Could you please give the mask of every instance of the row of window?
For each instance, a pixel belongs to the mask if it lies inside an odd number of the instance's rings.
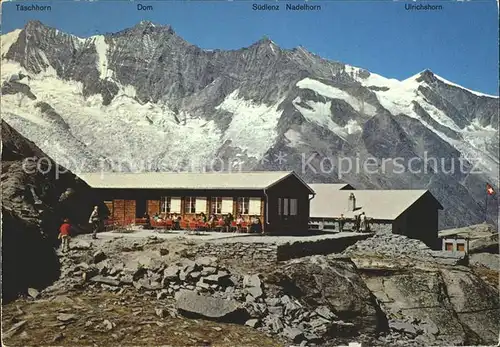
[[[236,201],[236,214],[247,215],[261,215],[261,202],[260,198],[239,197]],[[233,197],[212,197],[210,200],[210,212],[216,214],[222,214],[233,213]],[[194,214],[202,212],[207,213],[207,198],[203,197],[184,197],[184,209],[185,213],[190,213]],[[285,217],[298,215],[298,199],[292,198],[278,198],[278,215]],[[160,201],[160,212],[165,213],[181,213],[181,197],[162,197]],[[110,200],[108,208],[112,208],[112,203]]]
[[[244,215],[255,214],[259,215],[261,214],[260,210],[261,204],[260,198],[239,197],[237,200],[237,209],[236,213]],[[220,214],[233,213],[233,198],[212,197],[210,201],[210,209],[211,213]],[[184,209],[185,213],[195,213],[206,212],[206,208],[207,198],[188,197],[184,197]],[[160,210],[164,213],[181,213],[181,197],[162,197],[161,200]]]

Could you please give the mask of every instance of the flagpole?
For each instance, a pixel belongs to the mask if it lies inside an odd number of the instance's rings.
[[[488,209],[487,211],[488,201],[488,194],[489,196],[488,191],[485,198],[485,223],[487,223],[487,215]]]

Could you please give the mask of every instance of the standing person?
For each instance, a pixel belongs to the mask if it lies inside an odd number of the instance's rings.
[[[89,219],[89,223],[92,224],[93,231],[92,236],[93,239],[97,239],[97,231],[99,230],[100,224],[100,219],[98,210],[98,206],[94,206],[94,208],[91,214]]]
[[[59,234],[58,238],[61,239],[62,243],[62,252],[64,253],[69,252],[70,248],[70,244],[71,230],[72,228],[70,224],[70,220],[67,218],[65,218],[62,225],[60,226],[59,230]]]
[[[343,214],[340,215],[339,224],[339,232],[343,232],[345,223],[345,218]]]
[[[363,232],[367,231],[366,230],[366,217],[364,211],[362,214],[361,212],[360,221],[360,230]]]
[[[360,215],[356,214],[354,220],[354,230],[355,232],[359,232],[360,228]]]

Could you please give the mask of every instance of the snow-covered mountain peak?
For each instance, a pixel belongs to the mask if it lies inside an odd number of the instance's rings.
[[[466,158],[484,172],[477,176],[458,173],[376,174],[353,173],[343,177],[336,177],[335,162],[333,171],[314,174],[304,171],[305,178],[316,181],[346,180],[357,187],[388,188],[429,188],[444,203],[452,201],[461,213],[450,213],[444,223],[458,224],[484,217],[477,201],[483,201],[475,187],[484,187],[484,180],[492,182],[498,179],[498,99],[483,96],[454,85],[428,70],[402,81],[377,74],[362,68],[327,60],[300,47],[291,50],[283,49],[267,37],[243,49],[205,51],[187,42],[169,27],[145,22],[114,34],[96,35],[84,39],[35,23],[24,29],[2,35],[2,118],[62,164],[76,171],[100,169],[100,158],[127,162],[127,168],[139,158],[146,162],[143,170],[202,169],[214,159],[227,163],[236,158],[245,170],[260,169],[294,169],[302,173],[301,156],[316,155],[329,158],[358,157],[361,161],[371,157],[380,159],[397,156],[406,159],[431,155],[440,158]],[[281,152],[287,154],[286,168],[271,160]],[[78,160],[67,164],[68,158]]]
[[[144,21],[140,21],[136,26],[137,27],[156,27],[156,26],[152,21],[146,20],[142,20]]]
[[[50,29],[50,27],[42,23],[41,21],[37,20],[29,20],[25,25],[24,29],[27,30],[33,30],[46,29]]]
[[[260,49],[271,50],[272,52],[276,52],[280,50],[282,50],[281,49],[278,44],[277,44],[267,36],[266,35],[249,46],[250,49],[254,48],[255,49]]]
[[[22,30],[21,29],[17,29],[13,31],[0,36],[2,37],[0,38],[1,42],[1,57],[3,58],[10,48],[12,44],[16,42]]]
[[[407,82],[411,82],[415,81],[420,83],[424,83],[428,86],[431,86],[435,84],[444,84],[449,87],[458,88],[462,90],[473,94],[477,96],[493,98],[498,98],[498,96],[483,93],[472,90],[450,81],[440,76],[433,72],[430,69],[426,69],[421,72],[405,80]]]

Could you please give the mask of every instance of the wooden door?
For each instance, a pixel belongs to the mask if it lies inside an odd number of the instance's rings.
[[[159,215],[160,211],[160,200],[148,200],[147,203],[147,211],[148,213],[151,217],[154,216],[157,212]]]
[[[127,224],[131,224],[135,222],[136,212],[136,201],[134,200],[125,200],[124,203],[124,215],[125,221]]]

